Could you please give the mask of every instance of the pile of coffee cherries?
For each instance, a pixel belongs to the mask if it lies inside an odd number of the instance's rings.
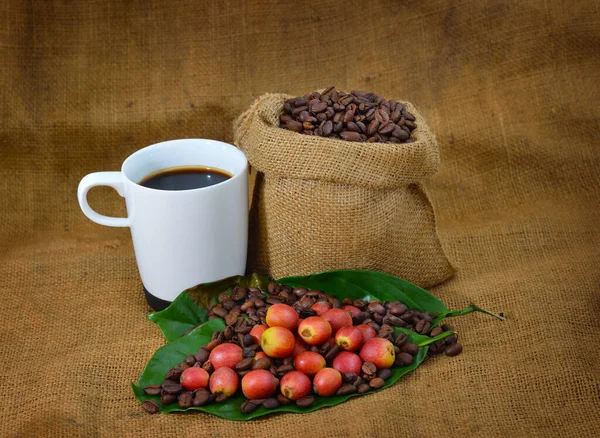
[[[321,291],[290,287],[271,282],[267,294],[256,288],[235,287],[231,294],[224,293],[218,296],[218,302],[209,310],[209,318],[224,318],[226,329],[214,333],[209,343],[168,371],[162,384],[145,386],[144,391],[150,395],[160,395],[160,402],[166,405],[177,403],[182,408],[223,402],[241,390],[246,400],[241,406],[242,412],[249,413],[262,406],[271,410],[283,404],[294,403],[301,407],[310,407],[314,402],[314,396],[348,395],[382,388],[392,373],[391,368],[411,365],[419,351],[419,346],[410,342],[406,333],[394,334],[394,326],[407,328],[423,335],[434,337],[452,328],[447,325],[430,329],[434,316],[426,312],[411,311],[400,301],[388,302],[338,299]],[[430,345],[428,355],[444,352],[449,356],[455,356],[463,350],[457,342],[457,334],[453,334]],[[151,414],[159,411],[159,405],[154,400],[146,400],[142,407]]]

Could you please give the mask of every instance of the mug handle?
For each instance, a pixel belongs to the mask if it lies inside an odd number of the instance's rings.
[[[113,217],[102,215],[96,212],[88,205],[87,194],[92,187],[101,186],[106,186],[111,187],[116,190],[121,197],[124,197],[123,182],[121,172],[115,171],[111,172],[98,172],[89,174],[84,177],[79,184],[78,189],[78,199],[80,207],[85,215],[91,220],[101,225],[116,227],[127,227],[131,225],[131,220],[127,217],[123,218]]]

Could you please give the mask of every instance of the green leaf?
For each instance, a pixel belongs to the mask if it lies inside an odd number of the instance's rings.
[[[171,341],[178,338],[195,327],[207,321],[208,317],[208,310],[215,299],[221,292],[230,292],[234,286],[255,287],[265,290],[268,284],[267,277],[257,274],[247,276],[234,276],[220,281],[198,285],[184,291],[165,309],[161,311],[151,313],[147,316],[152,322],[156,323],[167,340]]]
[[[226,419],[240,421],[250,420],[266,415],[283,412],[302,413],[311,412],[324,407],[336,406],[352,397],[363,395],[358,393],[342,396],[323,397],[315,396],[315,401],[313,405],[307,408],[301,408],[292,403],[273,409],[267,409],[261,406],[253,412],[248,414],[241,413],[240,406],[246,399],[240,394],[228,399],[223,403],[185,409],[180,408],[178,404],[164,405],[160,402],[160,396],[148,396],[142,389],[146,386],[152,384],[159,384],[163,382],[166,372],[173,367],[184,360],[186,355],[196,353],[200,347],[209,342],[213,331],[225,329],[225,323],[219,319],[213,319],[199,326],[186,335],[159,348],[150,360],[138,380],[136,384],[132,383],[132,387],[137,399],[141,403],[147,400],[155,400],[162,413],[196,410],[213,414]],[[392,368],[392,375],[386,382],[383,389],[392,385],[404,375],[416,369],[424,361],[429,347],[423,346],[419,351],[412,364],[408,366]],[[403,329],[398,329],[397,332],[401,331],[407,333],[410,342],[419,344],[432,338]],[[368,391],[368,395],[382,389]]]
[[[162,412],[184,411],[176,403],[163,407],[158,397],[145,394],[142,388],[150,384],[160,384],[168,370],[184,360],[186,355],[196,353],[200,347],[209,342],[214,331],[225,329],[225,322],[220,319],[207,320],[207,310],[218,294],[231,290],[234,286],[257,287],[264,291],[268,285],[268,278],[256,274],[245,277],[237,276],[213,283],[200,285],[185,291],[166,309],[149,315],[150,320],[156,323],[170,342],[157,350],[139,378],[137,384],[131,384],[138,401],[156,400]],[[445,317],[463,315],[477,310],[499,318],[503,318],[472,305],[462,310],[450,310],[437,298],[425,290],[409,282],[383,273],[368,271],[340,270],[311,275],[282,278],[277,282],[295,287],[301,286],[311,289],[318,289],[342,299],[348,297],[354,299],[389,301],[402,301],[409,309],[429,312],[436,315],[432,325],[438,324]],[[303,413],[338,404],[361,394],[327,397],[315,396],[315,402],[310,408],[299,408],[293,403],[271,410],[261,407],[249,414],[243,414],[239,409],[245,398],[239,393],[221,404],[213,404],[202,407],[192,407],[186,410],[198,410],[232,420],[247,420],[278,412],[290,412]],[[400,332],[408,334],[409,341],[420,346],[419,352],[411,366],[391,368],[392,375],[386,382],[383,388],[387,388],[407,373],[416,369],[425,359],[430,344],[451,335],[452,331],[447,331],[433,338],[402,328],[395,328],[396,335]]]

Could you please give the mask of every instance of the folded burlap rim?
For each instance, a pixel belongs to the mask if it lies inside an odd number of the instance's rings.
[[[400,187],[426,179],[437,172],[440,164],[439,149],[434,135],[425,121],[420,111],[410,102],[401,101],[416,118],[417,127],[412,134],[415,141],[411,143],[384,143],[350,142],[338,139],[299,134],[279,127],[279,117],[282,113],[284,101],[294,96],[268,93],[257,98],[249,108],[234,121],[234,143],[246,153],[252,166],[267,175],[284,178],[327,181],[337,183],[369,187],[386,188]]]

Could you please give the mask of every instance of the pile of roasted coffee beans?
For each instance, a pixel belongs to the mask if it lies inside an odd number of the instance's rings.
[[[308,135],[343,139],[347,141],[393,143],[407,143],[413,141],[412,132],[417,126],[415,122],[415,116],[409,112],[403,104],[394,100],[388,100],[377,94],[354,90],[349,93],[339,91],[334,87],[330,87],[321,93],[316,91],[306,95],[285,100],[283,113],[280,117],[280,126],[285,129]]]
[[[214,333],[210,342],[170,370],[161,384],[149,385],[143,389],[149,395],[160,395],[160,402],[165,405],[176,403],[182,408],[222,402],[237,392],[240,386],[247,400],[241,406],[242,413],[250,413],[260,406],[272,409],[286,403],[295,403],[302,408],[313,405],[315,395],[325,396],[361,393],[381,388],[392,374],[391,367],[411,365],[420,348],[409,341],[406,333],[394,334],[394,327],[403,327],[432,338],[453,328],[447,325],[430,329],[434,316],[427,312],[412,311],[399,301],[388,302],[338,299],[321,291],[283,285],[270,282],[267,295],[257,288],[235,287],[231,294],[221,293],[209,311],[209,319],[222,318],[226,324],[226,329]],[[457,334],[452,335],[429,345],[428,355],[444,353],[454,357],[463,350],[457,339]],[[142,406],[151,414],[159,411],[158,403],[148,399]]]

